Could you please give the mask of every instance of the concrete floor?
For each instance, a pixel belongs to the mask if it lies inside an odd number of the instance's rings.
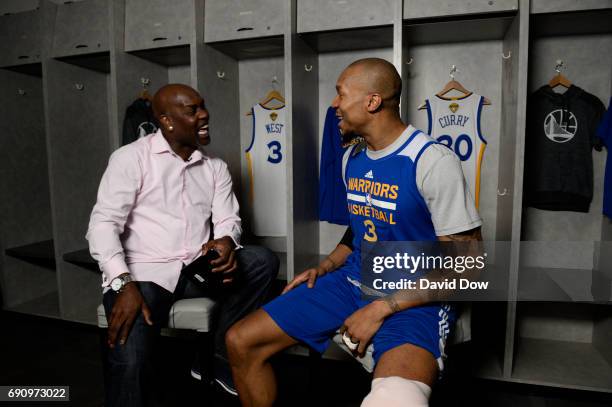
[[[65,405],[84,407],[99,407],[103,405],[103,380],[99,331],[94,327],[0,311],[1,332],[0,339],[0,385],[70,385],[71,403],[49,403],[54,406]],[[316,362],[314,370],[310,369],[309,358],[302,356],[282,354],[273,360],[279,380],[279,398],[277,406],[316,406],[357,407],[369,389],[370,376],[356,363],[349,361],[323,360]],[[514,384],[476,379],[456,369],[449,369],[448,375],[435,387],[431,406],[448,406],[597,407],[612,406],[612,395]],[[200,382],[191,379],[189,372],[194,355],[195,344],[191,338],[176,338],[162,337],[158,373],[157,400],[157,406],[173,406],[211,405],[201,399]],[[237,399],[218,392],[214,406],[240,407]],[[24,402],[13,405],[25,406]]]

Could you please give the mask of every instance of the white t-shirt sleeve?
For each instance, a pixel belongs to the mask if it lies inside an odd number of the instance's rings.
[[[442,236],[454,234],[470,230],[482,225],[482,221],[474,204],[474,200],[465,180],[458,157],[446,147],[439,145],[431,145],[423,152],[417,163],[416,176],[417,186],[426,203],[431,214],[436,236]]]

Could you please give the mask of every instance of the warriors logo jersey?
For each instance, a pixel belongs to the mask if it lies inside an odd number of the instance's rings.
[[[354,233],[353,246],[354,250],[347,262],[351,276],[358,279],[360,268],[360,252],[362,239],[369,242],[384,241],[436,241],[436,235],[429,210],[425,201],[418,189],[416,179],[416,165],[424,150],[436,141],[410,125],[403,133],[409,136],[403,145],[383,156],[374,159],[372,153],[364,149],[354,154],[355,147],[350,148],[345,154],[343,161],[343,171],[347,192],[347,201],[351,228]]]
[[[483,155],[486,146],[486,142],[481,133],[480,126],[480,118],[484,97],[471,93],[464,97],[458,98],[443,98],[437,95],[426,101],[429,122],[428,133],[439,142],[454,151],[461,161],[462,169],[466,180],[475,200],[476,208],[479,204],[480,182],[480,174]]]
[[[258,104],[252,108],[253,130],[251,143],[246,152],[250,180],[249,199],[253,209],[253,234],[261,236],[286,236],[286,197],[287,193],[286,176],[286,160],[285,111],[284,107],[276,109],[268,109]]]

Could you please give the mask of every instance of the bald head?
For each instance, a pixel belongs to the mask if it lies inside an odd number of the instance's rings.
[[[402,87],[402,81],[393,64],[383,59],[377,58],[364,58],[351,63],[345,70],[343,74],[349,76],[357,83],[362,86],[367,93],[377,93],[381,95],[385,105],[396,109],[399,105]]]
[[[167,84],[169,85],[162,86],[155,94],[153,98],[152,106],[155,117],[159,121],[161,116],[167,113],[171,106],[179,104],[183,98],[193,96],[199,96],[197,91],[187,85],[181,84]]]

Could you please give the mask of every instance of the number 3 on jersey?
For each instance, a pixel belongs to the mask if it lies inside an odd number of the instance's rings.
[[[374,242],[378,241],[378,236],[377,236],[374,223],[370,220],[364,220],[364,225],[367,229],[365,233],[364,234],[364,240],[368,241],[369,242]]]
[[[269,149],[267,160],[271,163],[276,164],[280,163],[282,160],[281,145],[279,141],[272,141],[267,144],[267,146]]]
[[[454,143],[450,135],[445,135],[438,136],[437,141],[454,151],[461,161],[467,161],[470,157],[472,153],[473,147],[472,142],[470,138],[467,134],[462,134],[458,136]]]

